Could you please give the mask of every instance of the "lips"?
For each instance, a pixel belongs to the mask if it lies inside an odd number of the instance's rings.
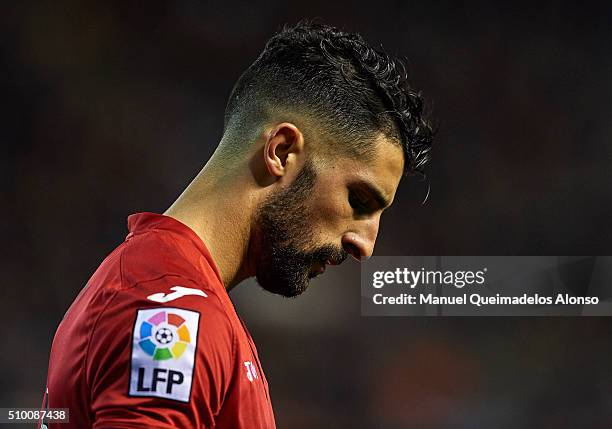
[[[324,262],[316,262],[313,266],[312,271],[311,269],[310,278],[315,277],[324,273],[326,268],[326,263]]]
[[[318,261],[313,265],[312,276],[317,276],[324,273],[327,265],[331,265],[333,266],[340,265],[346,258],[346,256],[338,259],[330,258],[329,258],[325,260]]]
[[[324,273],[326,268],[326,262],[322,263],[319,262],[315,268],[315,273],[320,274]]]

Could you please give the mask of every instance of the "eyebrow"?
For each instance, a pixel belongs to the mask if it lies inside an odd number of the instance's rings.
[[[379,188],[373,184],[362,180],[359,184],[362,188],[372,196],[380,208],[384,209],[390,206],[391,202]]]

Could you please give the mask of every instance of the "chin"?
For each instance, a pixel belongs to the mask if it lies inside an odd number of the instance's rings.
[[[309,273],[302,276],[301,275],[298,281],[295,277],[292,280],[276,278],[272,278],[271,276],[265,276],[257,275],[256,279],[259,285],[265,290],[271,293],[283,296],[289,298],[293,298],[298,296],[305,292],[308,287],[310,282],[310,278],[318,273],[312,275]]]

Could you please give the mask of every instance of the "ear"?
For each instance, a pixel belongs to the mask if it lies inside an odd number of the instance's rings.
[[[304,138],[302,133],[297,126],[291,123],[284,122],[277,125],[269,132],[264,148],[264,161],[269,174],[275,177],[282,177],[290,170],[297,166],[301,158],[304,154]]]

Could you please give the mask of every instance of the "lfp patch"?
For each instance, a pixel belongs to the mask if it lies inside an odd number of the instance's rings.
[[[138,310],[134,328],[132,344],[129,395],[143,397],[156,397],[176,400],[183,402],[189,402],[192,382],[199,322],[199,313],[183,309],[165,307],[161,308]]]

